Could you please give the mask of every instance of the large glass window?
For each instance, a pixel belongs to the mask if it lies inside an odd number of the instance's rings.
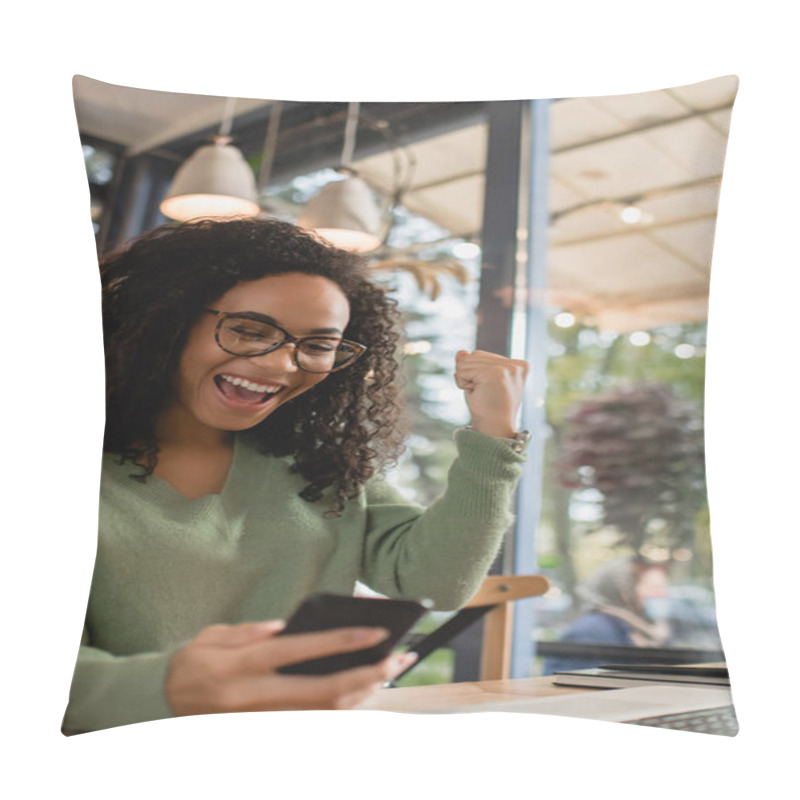
[[[550,212],[546,292],[547,336],[538,355],[547,360],[546,414],[541,516],[535,533],[539,570],[552,580],[550,592],[535,601],[536,673],[593,666],[621,660],[719,660],[723,658],[716,622],[704,463],[703,413],[708,285],[715,216],[736,79],[723,78],[694,87],[638,95],[567,100],[551,103]]]
[[[120,160],[120,148],[112,144],[94,139],[82,137],[82,149],[90,191],[90,214],[97,244],[100,249],[105,227],[108,223],[111,210],[112,195],[115,176]]]
[[[703,397],[705,350],[705,323],[686,323],[628,332],[602,331],[579,323],[569,312],[558,311],[550,319],[546,450],[543,511],[538,536],[538,564],[554,585],[539,603],[537,639],[545,643],[566,636],[569,642],[630,645],[622,625],[605,630],[598,614],[625,611],[654,626],[636,639],[652,646],[714,650],[720,646],[715,619],[703,443]],[[609,660],[586,651],[581,661]],[[553,660],[545,668],[564,666]],[[607,572],[603,593],[598,588]]]

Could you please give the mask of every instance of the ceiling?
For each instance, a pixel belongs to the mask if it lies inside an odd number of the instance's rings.
[[[151,151],[198,131],[219,125],[226,108],[227,98],[210,96],[145,90],[104,83],[77,74],[73,80],[73,91],[78,122],[81,133],[124,146],[129,156]],[[263,100],[237,99],[234,111],[238,114],[269,106],[272,102]]]
[[[621,331],[651,328],[659,324],[705,319],[715,219],[732,106],[739,81],[732,75],[687,86],[631,95],[562,99],[550,104],[549,208],[551,217],[548,253],[548,278],[551,302],[601,326]],[[479,238],[482,221],[487,128],[480,115],[472,113],[456,125],[439,125],[435,134],[402,144],[415,163],[412,179],[402,204],[455,235]],[[109,85],[78,76],[73,84],[80,132],[123,145],[130,154],[153,151],[218,126],[225,109],[225,98],[147,91]],[[390,194],[395,184],[393,156],[384,152],[359,158],[354,162],[361,176],[378,191]],[[235,106],[235,114],[263,118],[271,101],[239,99]],[[642,214],[639,222],[624,222],[620,212],[630,203]],[[333,141],[340,146],[340,129]]]

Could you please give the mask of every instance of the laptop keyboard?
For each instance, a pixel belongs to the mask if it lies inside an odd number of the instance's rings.
[[[728,736],[735,736],[739,729],[733,706],[727,706],[686,712],[654,716],[626,722],[631,724],[690,731],[704,733]]]

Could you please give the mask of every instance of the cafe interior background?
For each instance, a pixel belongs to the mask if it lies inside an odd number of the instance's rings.
[[[467,423],[465,403],[450,377],[456,350],[480,348],[527,358],[533,365],[521,421],[534,434],[529,462],[518,494],[517,517],[493,572],[546,574],[552,585],[545,596],[516,603],[511,677],[541,674],[545,657],[565,655],[557,639],[581,608],[576,587],[607,561],[630,553],[669,567],[668,602],[661,607],[672,633],[662,653],[673,660],[714,661],[725,659],[717,628],[704,463],[704,385],[710,263],[729,124],[738,81],[731,76],[646,93],[533,101],[441,102],[294,102],[169,93],[111,85],[76,75],[75,106],[90,192],[92,224],[99,254],[114,248],[133,236],[198,209],[180,210],[180,195],[189,181],[202,180],[203,161],[223,160],[243,212],[291,220],[366,254],[375,279],[397,298],[407,323],[403,359],[413,429],[405,456],[389,477],[409,498],[426,505],[441,491],[453,453],[452,430]],[[477,679],[481,654],[478,626],[417,666],[399,685]],[[434,614],[420,629],[440,624],[448,615]]]

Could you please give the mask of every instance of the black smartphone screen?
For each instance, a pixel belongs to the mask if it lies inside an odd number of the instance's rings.
[[[361,597],[332,594],[315,594],[308,598],[288,621],[286,627],[279,635],[314,632],[346,627],[381,627],[390,630],[389,637],[377,645],[365,649],[328,656],[279,668],[278,673],[294,674],[322,675],[378,662],[389,655],[403,637],[428,610],[425,604],[416,601]]]

